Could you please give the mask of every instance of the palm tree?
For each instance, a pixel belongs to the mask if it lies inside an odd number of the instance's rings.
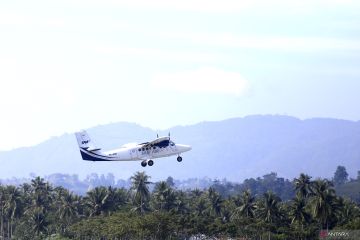
[[[33,207],[38,207],[42,209],[45,213],[48,210],[53,199],[53,198],[52,194],[53,190],[51,186],[48,182],[45,182],[43,178],[37,177],[36,178],[31,180],[31,185],[32,189],[31,193],[32,199],[32,203]]]
[[[269,230],[268,231],[268,236],[270,240],[270,233],[272,228],[274,228],[276,223],[279,222],[282,217],[283,216],[281,212],[280,205],[281,199],[272,192],[270,191],[267,192],[263,194],[263,198],[256,204],[256,208],[257,212],[259,218],[263,221],[265,229]]]
[[[80,198],[78,196],[74,195],[67,190],[66,191],[62,191],[59,199],[58,200],[58,206],[57,215],[61,221],[62,222],[60,227],[62,232],[70,225],[73,218],[78,215],[79,211]]]
[[[210,211],[213,215],[217,217],[221,215],[221,213],[223,201],[222,197],[211,187],[210,187],[208,191],[208,197],[210,204]]]
[[[29,213],[28,211],[29,219],[31,221],[29,221],[32,232],[37,236],[46,232],[48,223],[44,212],[43,209],[42,209],[38,207],[34,207]]]
[[[34,192],[41,192],[46,188],[46,184],[43,178],[42,178],[38,176],[38,177],[35,178],[31,180],[31,185],[33,189]]]
[[[5,204],[6,200],[5,193],[5,188],[1,186],[0,187],[0,237],[1,239],[5,239],[4,223],[5,219]]]
[[[312,192],[311,189],[312,182],[310,181],[311,177],[303,173],[301,173],[299,178],[297,179],[296,177],[294,180],[295,189],[297,193],[298,196],[302,198],[307,198],[310,193]]]
[[[236,208],[232,217],[233,218],[239,216],[245,217],[248,218],[254,218],[255,214],[255,208],[256,210],[255,201],[255,197],[251,195],[251,191],[248,189],[242,193],[239,199],[239,206],[237,207]]]
[[[157,183],[155,187],[153,195],[154,197],[154,201],[155,209],[162,210],[170,211],[175,204],[176,197],[172,188],[164,181],[160,181],[162,182]]]
[[[195,205],[193,207],[194,212],[196,216],[204,216],[208,208],[208,203],[205,198],[206,197],[202,196],[195,202]]]
[[[8,237],[11,238],[13,234],[13,232],[14,220],[20,216],[21,215],[22,201],[21,196],[22,198],[20,191],[14,186],[7,186],[5,190],[6,190],[6,198],[4,207],[6,212],[8,216]]]
[[[274,223],[278,221],[281,217],[282,215],[280,209],[279,203],[281,202],[281,199],[272,192],[268,191],[269,192],[264,193],[262,201],[259,202],[256,206],[258,212],[260,217],[267,223]]]
[[[132,185],[131,189],[135,192],[134,195],[134,202],[136,206],[133,210],[135,211],[139,211],[140,213],[144,213],[148,208],[148,203],[150,198],[150,194],[148,186],[151,182],[149,180],[150,176],[146,175],[145,172],[136,172],[134,176],[131,177]]]
[[[358,205],[354,202],[348,199],[343,200],[342,198],[341,200],[343,207],[340,216],[339,220],[341,225],[345,224],[353,219],[355,219],[358,217],[360,217],[360,209]]]
[[[109,195],[105,187],[97,187],[87,192],[85,199],[85,203],[88,207],[90,211],[89,215],[90,217],[102,214],[105,212],[107,203],[107,199]]]
[[[312,210],[313,217],[318,220],[322,227],[329,228],[329,222],[331,218],[335,216],[339,209],[336,198],[335,191],[333,188],[333,184],[327,180],[316,180],[313,185],[313,195],[310,201],[311,202]]]
[[[174,194],[176,194],[176,198],[174,204],[173,210],[175,213],[184,215],[188,213],[189,211],[189,205],[186,193],[182,191],[178,191]]]
[[[31,205],[32,200],[31,199],[32,195],[31,191],[32,193],[32,186],[30,184],[26,183],[25,183],[21,185],[19,189],[20,193],[22,197],[22,199],[24,206],[28,206]]]
[[[227,199],[223,201],[221,213],[222,215],[222,222],[225,223],[229,223],[232,218],[232,216],[234,212],[234,203],[232,198],[230,197],[227,198]]]
[[[304,198],[299,195],[297,195],[293,201],[291,201],[289,213],[291,224],[295,226],[301,226],[301,230],[300,233],[304,235],[304,225],[306,225],[311,222],[311,217],[309,213],[307,212],[306,207],[307,209],[306,201]]]
[[[127,190],[123,188],[120,189],[109,186],[107,189],[108,196],[107,199],[106,204],[106,208],[109,213],[118,210],[120,207],[125,205],[128,201],[128,195],[129,195]]]

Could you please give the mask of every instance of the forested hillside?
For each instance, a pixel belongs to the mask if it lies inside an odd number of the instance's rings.
[[[153,167],[142,168],[139,162],[90,162],[81,160],[76,140],[72,133],[52,138],[36,146],[17,149],[0,153],[0,178],[25,177],[31,175],[48,176],[55,173],[75,175],[84,178],[91,173],[104,174],[112,172],[116,178],[127,179],[136,171],[141,171],[145,170],[157,180],[164,179],[169,176],[182,180],[190,178],[226,178],[230,181],[239,182],[254,176],[261,176],[273,172],[287,179],[292,179],[297,176],[299,172],[305,172],[314,177],[330,178],[338,165],[346,166],[351,177],[355,177],[360,166],[360,122],[331,119],[313,119],[303,120],[286,116],[272,116],[251,116],[214,122],[205,122],[187,126],[180,126],[160,131],[153,130],[131,123],[115,123],[87,129],[90,135],[97,145],[105,150],[117,148],[126,143],[133,142],[142,142],[153,140],[157,135],[167,135],[170,131],[172,140],[178,143],[190,144],[193,149],[183,155],[183,162],[177,163],[176,158],[156,159]]]

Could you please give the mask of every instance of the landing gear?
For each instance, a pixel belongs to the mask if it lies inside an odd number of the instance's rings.
[[[178,162],[181,162],[182,161],[182,157],[180,156],[178,156],[177,159]]]
[[[154,162],[154,161],[150,159],[151,160],[143,160],[141,163],[141,165],[142,167],[146,167],[148,165],[149,166],[153,166]]]

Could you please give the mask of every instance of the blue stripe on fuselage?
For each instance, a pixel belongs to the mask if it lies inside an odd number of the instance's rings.
[[[108,160],[100,158],[95,157],[90,155],[85,152],[80,150],[81,155],[83,160],[92,161],[110,161],[112,160]]]

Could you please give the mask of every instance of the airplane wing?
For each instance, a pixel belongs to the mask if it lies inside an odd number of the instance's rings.
[[[154,140],[150,142],[144,143],[143,147],[154,146],[160,146],[158,147],[167,146],[169,144],[170,138],[170,137],[165,136],[167,137],[161,137]]]
[[[168,136],[164,137],[161,137],[154,140],[150,142],[149,143],[149,144],[154,145],[161,142],[165,141],[169,141],[170,139],[170,137],[166,137]]]

